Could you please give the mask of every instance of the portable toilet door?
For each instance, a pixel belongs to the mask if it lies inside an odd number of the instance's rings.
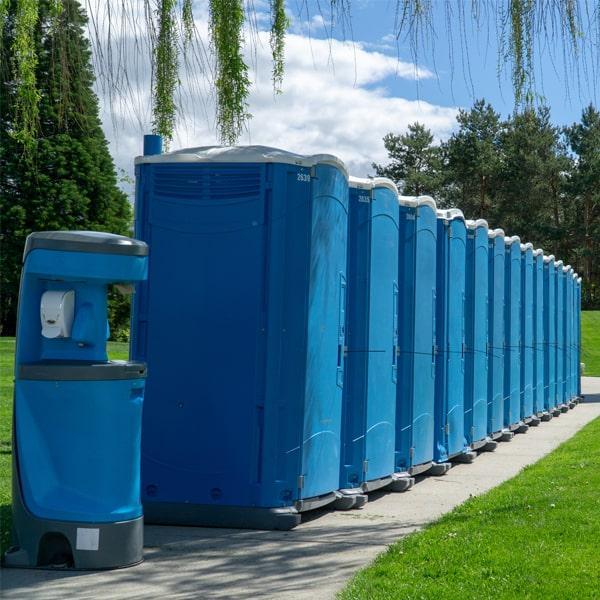
[[[504,427],[504,401],[503,388],[504,366],[504,331],[505,257],[504,230],[496,229],[488,232],[488,341],[488,434],[492,440],[500,439],[505,434]]]
[[[536,249],[533,253],[533,354],[534,361],[533,378],[533,398],[534,414],[540,419],[544,421],[550,420],[551,416],[545,408],[544,399],[544,364],[545,350],[544,327],[544,270],[543,249]]]
[[[466,440],[473,450],[488,447],[492,449],[488,435],[487,395],[488,373],[488,224],[484,219],[474,221],[467,221],[466,271],[465,278],[465,359],[464,424]]]
[[[576,329],[577,333],[576,358],[576,383],[577,397],[582,400],[581,381],[581,309],[582,287],[582,278],[578,276],[576,283],[576,290],[577,294],[575,311],[576,309]]]
[[[521,252],[521,340],[521,419],[527,424],[538,424],[539,420],[534,411],[534,396],[533,387],[534,365],[534,348],[533,344],[534,334],[533,303],[533,286],[534,268],[533,247],[531,243],[520,244]]]
[[[330,155],[304,156],[261,146],[240,147],[202,147],[137,158],[136,234],[143,240],[152,240],[148,283],[135,298],[132,353],[149,364],[142,441],[142,494],[146,523],[288,529],[298,524],[301,512],[339,499],[340,443],[344,373],[348,193],[347,172],[342,162]]]
[[[565,315],[566,319],[565,334],[565,401],[571,409],[575,406],[573,388],[572,356],[573,334],[573,270],[569,264],[564,268],[565,276],[565,290],[566,306]]]
[[[557,407],[556,398],[556,279],[556,271],[554,262],[555,258],[554,255],[544,256],[544,336],[545,340],[544,353],[544,405],[546,410],[554,416],[558,416],[560,412]]]
[[[526,431],[527,427],[521,420],[520,390],[521,352],[520,328],[521,306],[521,259],[520,240],[517,236],[505,237],[505,262],[506,266],[505,281],[505,346],[504,389],[504,425],[510,431]]]
[[[565,297],[564,293],[565,285],[565,278],[563,270],[563,261],[559,260],[555,264],[556,278],[555,282],[556,288],[556,350],[555,354],[556,370],[556,403],[561,412],[566,412],[568,409],[565,403],[564,378],[564,368],[565,318],[564,314],[565,308]]]
[[[399,339],[396,429],[396,472],[406,471],[412,475],[439,468],[433,463],[434,433],[434,406],[436,351],[436,286],[437,232],[436,203],[429,196],[413,197],[399,196],[399,203],[399,302]]]
[[[394,475],[398,330],[398,275],[399,213],[397,188],[391,180],[383,178],[361,179],[351,177],[349,184],[348,285],[347,326],[346,330],[347,350],[343,402],[340,490],[345,495],[367,492],[388,486],[394,489],[409,489],[412,480]]]
[[[466,227],[464,217],[461,211],[457,209],[438,211],[436,338],[441,356],[436,365],[435,398],[435,434],[434,461],[440,464],[452,459],[468,461],[472,461],[475,455],[470,449],[466,441],[464,429],[464,384],[465,362],[465,278],[466,256]]]

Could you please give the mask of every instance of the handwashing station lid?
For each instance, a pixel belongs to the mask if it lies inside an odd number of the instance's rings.
[[[338,157],[328,154],[302,155],[272,147],[257,145],[247,146],[206,146],[189,148],[173,151],[168,153],[135,157],[135,164],[158,163],[171,163],[176,162],[189,163],[278,163],[296,165],[310,168],[318,164],[327,164],[339,168],[348,179],[348,172],[346,166]]]
[[[55,250],[60,251],[111,254],[134,256],[148,256],[148,247],[145,242],[124,236],[104,232],[86,231],[43,231],[32,233],[27,237],[24,250],[23,261],[30,251],[37,249]]]

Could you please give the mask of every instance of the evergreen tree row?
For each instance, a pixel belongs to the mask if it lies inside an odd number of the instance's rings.
[[[76,230],[98,230],[128,235],[131,225],[131,208],[126,196],[118,187],[114,165],[100,123],[97,98],[92,89],[94,79],[89,44],[85,36],[86,16],[77,0],[63,0],[61,13],[57,15],[51,0],[40,0],[35,36],[37,62],[35,74],[39,91],[39,131],[32,157],[27,155],[14,131],[14,124],[21,103],[12,75],[11,62],[17,58],[9,53],[15,32],[16,0],[9,0],[8,19],[1,34],[0,57],[0,335],[14,335],[19,279],[25,238],[32,231],[65,229]],[[115,333],[128,325],[128,302],[115,296],[111,304],[111,327]],[[65,61],[56,60],[59,52]]]
[[[479,99],[470,110],[459,110],[457,130],[447,141],[437,145],[430,131],[419,123],[410,124],[406,133],[386,135],[383,140],[391,162],[386,165],[372,164],[378,176],[393,178],[405,195],[432,195],[441,207],[455,206],[461,209],[467,218],[485,218],[492,228],[501,228],[509,235],[519,235],[524,242],[529,242],[569,264],[583,277],[582,303],[585,308],[600,308],[600,266],[594,258],[600,256],[600,112],[591,104],[583,112],[580,122],[562,128],[551,124],[549,108],[529,109],[503,120],[489,103]]]

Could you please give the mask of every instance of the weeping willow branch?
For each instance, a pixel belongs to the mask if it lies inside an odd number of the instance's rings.
[[[284,73],[284,59],[285,37],[286,31],[289,26],[289,20],[285,11],[285,0],[271,0],[270,8],[271,10],[271,20],[270,43],[273,63],[272,74],[273,86],[276,93],[281,93]]]
[[[183,0],[182,4],[181,15],[184,44],[184,48],[187,50],[193,38],[195,31],[195,25],[193,11],[193,0]]]
[[[244,15],[243,0],[210,0],[209,28],[215,57],[216,67],[215,83],[216,91],[216,117],[217,127],[221,138],[225,143],[234,144],[239,137],[249,117],[247,100],[249,95],[250,83],[248,75],[248,68],[243,58],[244,35],[243,37]]]
[[[39,114],[38,105],[40,98],[40,93],[37,87],[36,76],[36,69],[38,62],[34,39],[34,35],[38,20],[38,0],[17,0],[15,16],[15,31],[12,49],[13,72],[14,72],[16,90],[15,97],[15,115],[12,134],[23,146],[25,156],[31,158],[36,145]]]
[[[175,92],[178,85],[178,53],[175,9],[177,4],[176,0],[161,0],[157,13],[159,20],[157,42],[154,49],[154,61],[156,72],[154,84],[153,97],[154,132],[163,136],[167,146],[172,139],[175,127],[176,116]]]

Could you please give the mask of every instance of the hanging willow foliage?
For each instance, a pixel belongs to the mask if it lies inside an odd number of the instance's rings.
[[[271,0],[271,21],[270,44],[272,55],[273,65],[272,74],[273,86],[276,93],[281,93],[284,73],[284,60],[285,34],[289,26],[289,20],[285,11],[285,0]]]
[[[154,62],[156,71],[153,91],[154,109],[154,132],[163,136],[167,147],[172,138],[175,127],[176,115],[175,93],[178,83],[178,56],[176,16],[176,0],[160,0],[160,5],[157,11],[158,19],[158,32],[157,41],[154,50]]]
[[[243,58],[244,35],[243,30],[245,17],[244,13],[243,0],[210,0],[209,28],[215,56],[216,70],[215,78],[216,96],[216,120],[221,139],[228,144],[234,144],[239,137],[249,117],[247,101],[250,87],[250,80],[248,74],[248,67]]]
[[[167,142],[172,139],[180,107],[180,70],[186,68],[192,80],[198,82],[198,73],[210,80],[215,89],[217,130],[224,143],[235,143],[249,119],[248,100],[250,88],[249,69],[244,59],[246,22],[244,8],[256,12],[251,0],[207,0],[209,20],[209,38],[214,60],[214,69],[207,69],[202,40],[195,29],[194,0],[79,0],[86,7],[90,20],[90,39],[94,52],[101,89],[108,94],[110,108],[114,97],[129,97],[127,110],[134,112],[135,89],[129,78],[128,65],[138,60],[131,52],[139,54],[149,50],[152,66],[152,105],[154,130],[164,136]],[[600,0],[395,0],[397,37],[407,36],[414,60],[435,37],[434,10],[442,10],[452,53],[453,26],[458,26],[463,63],[468,68],[468,52],[472,47],[465,28],[470,19],[476,28],[486,24],[495,28],[499,38],[500,64],[510,69],[516,106],[532,102],[535,91],[534,69],[537,49],[544,45],[552,52],[561,52],[569,82],[579,74],[578,56],[582,48],[592,49],[592,61],[596,60],[597,50],[594,45],[600,38]],[[55,23],[59,24],[63,0],[0,0],[0,28],[11,9],[14,19],[10,66],[2,65],[3,69],[9,68],[16,95],[16,115],[10,129],[27,153],[34,149],[37,129],[39,93],[35,81],[37,58],[31,36],[38,21],[38,2],[47,1],[54,7]],[[284,73],[285,36],[289,23],[285,10],[285,0],[269,0],[273,88],[276,93],[281,92]],[[344,30],[350,23],[351,0],[326,0],[331,14],[329,35],[333,35],[334,22],[340,22]],[[122,35],[134,37],[132,45],[110,37],[120,27]],[[59,44],[54,60],[64,61],[68,59]],[[595,73],[598,65],[593,63],[588,81],[595,85]],[[311,0],[319,12],[323,4],[320,0]],[[309,0],[303,0],[303,5],[308,12]],[[71,93],[67,84],[64,94]]]

